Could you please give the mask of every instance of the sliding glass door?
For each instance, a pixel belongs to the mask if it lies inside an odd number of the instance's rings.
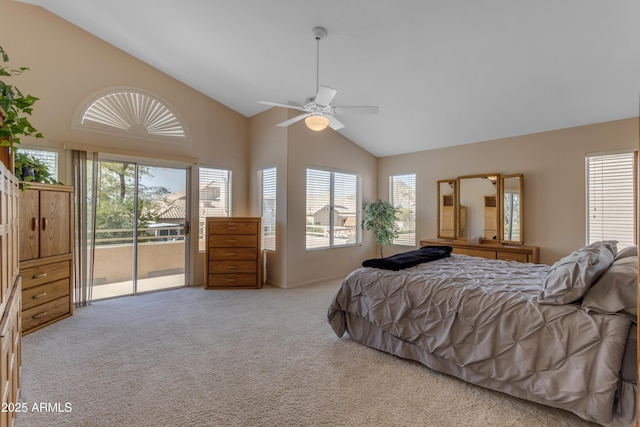
[[[99,162],[99,171],[96,201],[95,254],[94,258],[93,295],[94,300],[184,286],[186,277],[188,229],[187,222],[188,213],[187,168],[161,166],[129,160],[102,158]]]

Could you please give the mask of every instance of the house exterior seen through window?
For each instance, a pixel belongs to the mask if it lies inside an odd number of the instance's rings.
[[[361,244],[361,192],[359,175],[334,171],[308,168],[306,175],[306,249],[310,250],[355,245]]]

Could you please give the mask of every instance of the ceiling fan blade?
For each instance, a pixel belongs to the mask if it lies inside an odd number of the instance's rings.
[[[306,114],[302,114],[278,124],[277,126],[284,127],[288,126],[301,120],[313,114],[309,113],[304,113]]]
[[[286,108],[294,109],[302,111],[305,111],[303,107],[299,105],[290,102],[286,104],[282,103],[273,102],[271,101],[259,100],[258,103],[262,104],[267,105]]]
[[[337,90],[324,86],[320,85],[317,92],[315,99],[315,104],[322,106],[328,106],[331,102],[336,94],[337,94]]]
[[[335,106],[334,109],[335,114],[378,114],[380,108],[376,106]]]
[[[328,116],[329,122],[329,126],[334,130],[338,130],[345,127],[346,126],[333,116]]]

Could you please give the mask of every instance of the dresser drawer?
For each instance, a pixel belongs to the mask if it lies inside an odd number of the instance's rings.
[[[223,221],[219,222],[212,222],[210,225],[209,234],[255,234],[259,231],[257,230],[258,224],[254,221]]]
[[[36,327],[50,321],[55,320],[66,315],[70,315],[70,304],[69,295],[32,308],[27,310],[22,311],[22,323],[23,331],[27,332]]]
[[[496,259],[496,251],[488,250],[481,250],[462,248],[454,248],[453,253],[472,256],[492,259]]]
[[[26,268],[21,268],[22,281],[22,285],[23,290],[49,282],[70,277],[69,265],[69,261],[62,261]]]
[[[209,235],[209,247],[249,247],[256,248],[258,241],[257,235]]]
[[[69,278],[65,279],[59,280],[53,282],[23,290],[22,295],[22,309],[23,311],[48,302],[69,295]]]
[[[257,266],[255,261],[216,261],[214,262],[209,262],[209,273],[256,273]]]
[[[511,261],[516,261],[526,263],[528,262],[528,254],[524,253],[506,252],[497,251],[497,259]]]
[[[209,252],[209,260],[253,260],[257,259],[258,253],[257,248],[251,247],[253,248],[212,248]]]
[[[239,273],[237,274],[209,274],[209,287],[251,287],[255,288],[257,285],[257,278],[256,274],[247,274]]]

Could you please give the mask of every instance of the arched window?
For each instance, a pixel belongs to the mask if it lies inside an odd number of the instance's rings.
[[[121,134],[148,139],[162,139],[177,142],[187,143],[186,135],[183,125],[174,112],[166,104],[155,97],[139,90],[131,89],[111,89],[92,97],[86,102],[77,117],[75,124],[78,128]]]

